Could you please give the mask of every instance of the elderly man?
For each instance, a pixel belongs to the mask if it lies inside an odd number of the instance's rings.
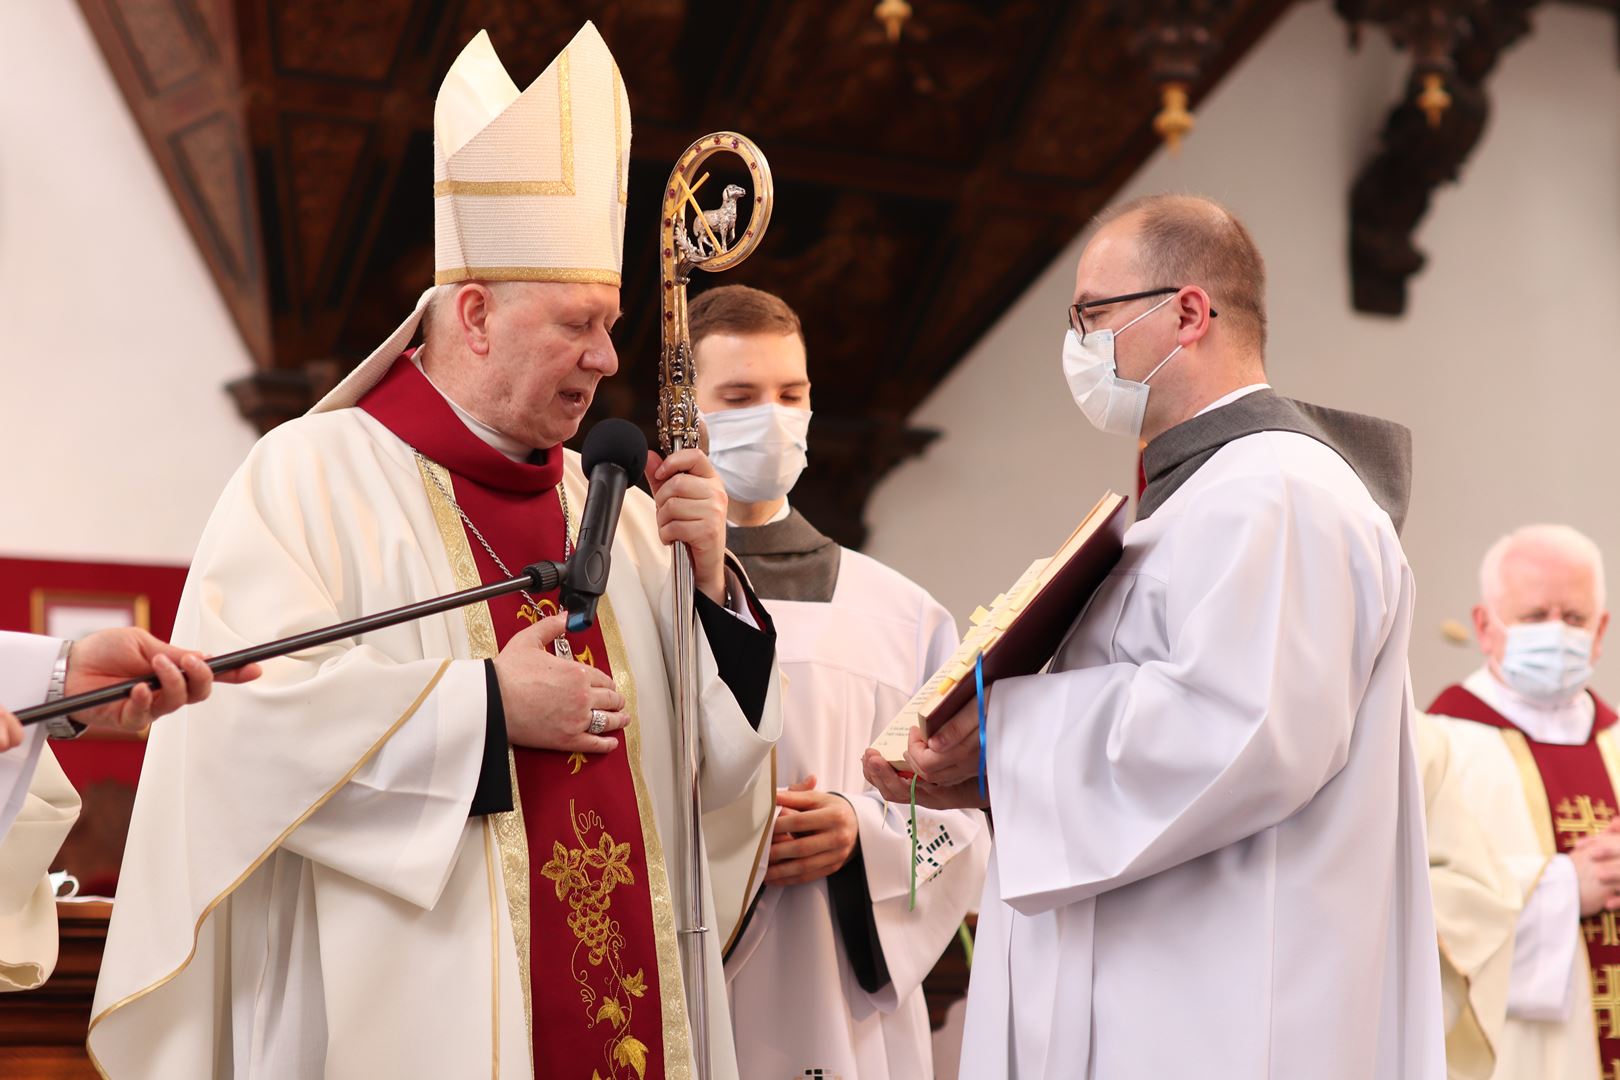
[[[1129,204],[1103,217],[1081,256],[1061,366],[1082,413],[1104,431],[1145,440],[1146,490],[1120,562],[1082,612],[1047,673],[999,681],[988,695],[986,800],[979,799],[977,707],[971,705],[926,741],[914,730],[909,755],[922,803],[994,806],[996,846],[981,912],[963,1055],[964,1076],[1136,1080],[1195,1072],[1202,1077],[1434,1080],[1444,1075],[1439,979],[1423,842],[1423,796],[1413,754],[1406,658],[1414,587],[1396,532],[1404,513],[1406,433],[1390,424],[1299,404],[1272,393],[1264,381],[1264,266],[1249,234],[1230,212],[1204,199],[1167,195]],[[896,800],[906,789],[879,755],[867,754],[867,773]]]
[[[164,644],[143,629],[131,628],[98,631],[76,642],[0,631],[0,991],[35,989],[49,977],[58,955],[54,894],[45,875],[78,815],[80,798],[44,744],[46,736],[71,739],[91,725],[138,732],[156,718],[208,697],[215,678],[200,654]],[[160,683],[157,690],[138,685],[129,698],[25,729],[10,711],[154,674]],[[257,676],[256,665],[220,677],[223,682],[245,682]]]
[[[773,633],[724,549],[726,495],[706,457],[693,450],[648,465],[653,498],[631,490],[614,541],[611,579],[593,627],[567,632],[554,595],[524,593],[272,662],[255,689],[158,730],[148,750],[88,1045],[109,1076],[641,1077],[690,1074],[694,1056],[675,923],[681,884],[665,865],[682,858],[672,678],[671,542],[686,541],[694,559],[706,862],[711,874],[706,1034],[716,1078],[735,1078],[719,949],[738,920],[772,809],[767,759],[779,730]],[[450,67],[435,109],[436,284],[411,317],[311,414],[262,439],[222,496],[198,549],[176,633],[226,648],[502,578],[511,567],[568,556],[587,489],[577,456],[563,451],[617,360],[609,334],[617,318],[631,124],[621,75],[599,34],[590,26],[521,94],[481,33]],[[424,345],[406,352],[426,312]]]
[[[824,537],[787,500],[807,461],[811,392],[804,335],[798,317],[780,297],[744,286],[722,286],[698,295],[688,307],[699,402],[708,426],[711,456],[730,496],[728,536],[776,623],[784,680],[784,734],[777,753],[778,813],[763,893],[727,963],[741,1071],[746,1077],[840,1076],[850,1080],[908,1080],[932,1076],[931,1036],[922,983],[980,893],[991,838],[978,810],[921,810],[917,814],[918,847],[912,849],[910,819],[873,795],[861,774],[860,752],[954,649],[958,637],[951,617],[925,590],[891,569]],[[913,899],[908,885],[915,856],[917,888]]]
[[[1601,555],[1590,539],[1564,525],[1531,525],[1505,536],[1488,550],[1480,570],[1480,599],[1472,617],[1484,665],[1460,685],[1447,688],[1430,707],[1449,736],[1451,764],[1465,794],[1465,809],[1483,826],[1521,891],[1524,905],[1512,934],[1512,958],[1494,1076],[1508,1080],[1603,1080],[1620,1075],[1620,839],[1615,823],[1620,787],[1620,746],[1616,742],[1616,712],[1588,686],[1609,620]],[[1489,921],[1455,929],[1459,941],[1476,951],[1496,933]]]

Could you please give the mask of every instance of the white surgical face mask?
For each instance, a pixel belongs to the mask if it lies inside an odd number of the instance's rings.
[[[1176,294],[1172,294],[1128,322],[1117,331],[1107,329],[1090,331],[1083,342],[1073,328],[1066,332],[1062,356],[1063,371],[1075,402],[1093,426],[1106,433],[1136,438],[1140,436],[1149,390],[1147,382],[1183,348],[1178,344],[1141,382],[1119,379],[1114,357],[1114,340],[1117,335],[1174,299]]]
[[[1559,705],[1571,700],[1589,683],[1592,673],[1593,634],[1557,620],[1507,626],[1506,643],[1501,664],[1502,675],[1509,687],[1526,699],[1541,705]]]
[[[703,414],[709,436],[709,455],[731,498],[746,503],[771,502],[788,494],[807,464],[807,433],[812,411],[770,403],[761,405]]]

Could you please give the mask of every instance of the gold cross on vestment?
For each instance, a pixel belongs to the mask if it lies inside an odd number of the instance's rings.
[[[1567,798],[1560,801],[1556,808],[1557,815],[1554,824],[1561,840],[1565,840],[1567,845],[1605,830],[1616,815],[1616,811],[1599,798],[1595,803],[1589,795],[1577,795],[1573,799]]]
[[[1620,919],[1615,912],[1605,912],[1598,916],[1582,920],[1583,934],[1588,944],[1599,943],[1603,946],[1610,947],[1620,946]],[[1601,942],[1597,941],[1601,935]]]
[[[1599,1038],[1620,1038],[1620,964],[1605,964],[1592,973],[1592,1005]]]
[[[1611,1059],[1606,1067],[1603,1068],[1601,1080],[1620,1080],[1620,1060]]]

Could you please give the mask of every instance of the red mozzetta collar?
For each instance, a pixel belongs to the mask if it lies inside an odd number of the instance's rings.
[[[518,493],[536,493],[555,488],[562,480],[564,456],[559,447],[536,451],[529,463],[517,463],[476,437],[453,411],[443,396],[409,359],[410,353],[403,354],[379,383],[361,399],[357,405],[416,450],[457,475],[496,490]]]

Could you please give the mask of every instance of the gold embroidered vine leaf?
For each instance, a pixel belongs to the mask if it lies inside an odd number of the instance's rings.
[[[630,885],[634,883],[634,875],[629,865],[631,847],[629,843],[615,844],[611,835],[603,831],[597,849],[584,851],[585,863],[602,869],[601,887],[606,893],[620,884]]]
[[[596,1015],[596,1023],[606,1019],[611,1023],[615,1029],[623,1027],[627,1022],[626,1014],[616,998],[607,998],[603,1002]]]
[[[613,1058],[617,1064],[630,1066],[635,1069],[638,1078],[644,1078],[646,1066],[647,1046],[634,1036],[626,1035],[613,1046]]]
[[[575,752],[570,754],[568,760],[572,766],[570,775],[577,775],[587,762],[586,755],[580,752]]]
[[[564,900],[570,889],[577,887],[583,883],[580,871],[581,851],[569,851],[559,841],[554,841],[552,858],[541,869],[542,875],[555,883],[556,895],[559,901]]]
[[[633,976],[621,977],[621,984],[628,993],[637,998],[644,997],[646,990],[644,969],[639,969]]]

